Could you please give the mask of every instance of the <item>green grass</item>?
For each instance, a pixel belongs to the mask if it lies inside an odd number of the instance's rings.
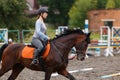
[[[93,40],[99,40],[100,38],[100,34],[96,32],[92,32],[90,37],[92,41]]]
[[[55,28],[51,26],[47,26],[47,34],[51,39],[55,37],[55,33],[56,29]]]

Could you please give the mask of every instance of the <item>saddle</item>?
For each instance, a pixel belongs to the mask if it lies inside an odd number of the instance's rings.
[[[28,58],[32,59],[34,54],[35,47],[32,45],[27,45],[23,48],[22,53],[22,57],[24,58]],[[45,48],[43,52],[42,50],[43,54],[42,52],[42,58],[44,59],[48,56],[50,49],[50,43],[48,43]]]

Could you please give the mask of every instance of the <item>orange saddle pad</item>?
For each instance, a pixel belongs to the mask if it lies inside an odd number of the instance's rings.
[[[22,57],[25,58],[33,58],[35,48],[29,47],[30,46],[25,46],[23,50],[22,51]],[[43,58],[46,58],[48,56],[50,49],[50,44],[47,44],[45,52],[43,54]]]

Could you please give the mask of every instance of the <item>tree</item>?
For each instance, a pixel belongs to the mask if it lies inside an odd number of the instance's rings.
[[[41,4],[43,6],[48,6],[50,0],[38,0],[39,4]]]
[[[113,0],[108,0],[107,4],[106,5],[106,9],[114,9],[115,7],[115,1]]]
[[[75,1],[71,0],[67,1],[68,0],[38,0],[41,1],[42,5],[48,5],[50,13],[49,14],[49,19],[48,21],[54,24],[59,25],[68,25],[66,24],[68,20],[68,22],[69,26],[74,27],[79,27],[84,28],[84,20],[87,19],[87,13],[89,10],[98,9],[98,10],[103,9],[119,8],[120,8],[120,0],[73,0]],[[68,16],[67,14],[68,11]]]
[[[98,0],[92,0],[90,4],[92,4],[91,7],[91,9],[98,9],[97,4],[98,6],[97,2],[98,4]]]
[[[80,27],[82,30],[84,27],[84,22],[86,18],[87,20],[87,11],[93,9],[95,9],[97,5],[96,6],[97,2],[98,1],[93,2],[92,0],[76,0],[76,1],[73,5],[69,13],[70,20],[69,21],[69,26],[73,28],[74,27]],[[94,4],[93,5],[93,3],[94,3]]]
[[[69,15],[70,19],[69,20],[69,26],[73,27],[77,27],[84,28],[84,22],[86,18],[87,20],[87,13],[89,10],[98,9],[98,10],[103,9],[119,8],[120,6],[120,0],[76,0],[76,2],[75,2],[70,10]]]
[[[24,0],[1,0],[0,5],[0,11],[1,9],[0,14],[0,27],[2,28],[7,27],[9,29],[25,29],[31,27],[29,26],[33,24],[32,23],[30,19],[25,15],[25,12],[24,12],[27,6],[26,5],[26,1]]]
[[[106,7],[107,1],[109,0],[97,0],[97,9],[105,9]]]
[[[56,26],[63,25],[67,25],[68,23],[69,16],[68,15],[69,10],[74,2],[74,0],[39,0],[41,4],[41,5],[46,6],[48,6],[49,12],[48,18],[48,22],[54,24]]]
[[[120,8],[120,0],[115,0],[116,8]]]

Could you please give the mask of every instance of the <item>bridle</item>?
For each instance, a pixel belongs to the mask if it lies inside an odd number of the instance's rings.
[[[84,40],[80,42],[76,42],[75,46],[79,46],[81,48],[76,49],[76,54],[82,57],[84,57],[86,55],[82,53],[85,53],[85,50],[84,50],[87,46],[87,42],[85,38]],[[80,44],[81,44],[81,45],[80,46]]]

